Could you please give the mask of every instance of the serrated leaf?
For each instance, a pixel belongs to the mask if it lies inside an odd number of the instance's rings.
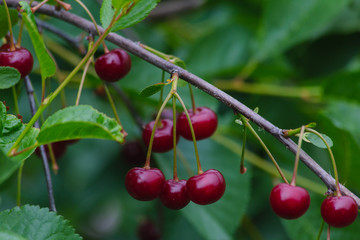
[[[120,18],[114,25],[112,29],[113,32],[129,27],[136,24],[144,19],[148,16],[152,9],[156,6],[159,1],[160,0],[139,0],[131,10],[128,14]]]
[[[0,229],[0,239],[5,240],[26,240],[26,239],[10,231],[1,231]]]
[[[0,89],[6,89],[11,87],[18,83],[20,81],[21,75],[17,69],[10,67],[0,67]]]
[[[112,6],[116,9],[120,9],[126,4],[132,1],[130,0],[112,0]]]
[[[304,140],[311,143],[317,147],[326,149],[327,148],[325,144],[320,137],[315,134],[311,133],[305,133],[304,136]],[[334,146],[333,145],[333,140],[332,142],[331,138],[324,134],[321,134],[324,138],[330,147]]]
[[[110,23],[112,18],[114,14],[114,10],[112,7],[112,0],[103,0],[102,3],[100,10],[100,21],[102,25],[103,28],[106,29]]]
[[[301,1],[293,0],[275,0],[271,1],[265,1],[264,15],[258,36],[258,42],[255,47],[253,57],[258,61],[279,53],[299,42],[307,39],[321,32],[347,5],[351,1],[347,0],[342,1],[334,0],[305,0]]]
[[[168,84],[165,83],[156,83],[156,84],[149,86],[142,90],[139,94],[140,96],[144,97],[148,97],[153,95],[158,92],[166,85]]]
[[[124,135],[122,132],[122,127],[117,123],[115,119],[109,117],[90,106],[83,105],[66,108],[56,112],[46,120],[42,126],[37,139],[40,145],[48,143],[72,139],[91,138],[113,140],[123,144],[124,139]]]
[[[23,237],[28,240],[58,240],[62,239],[71,240],[80,240],[83,238],[76,234],[74,229],[67,220],[53,212],[51,212],[46,208],[42,208],[35,206],[25,205],[20,208],[16,207],[10,210],[7,210],[0,212],[0,231],[8,230]]]
[[[9,30],[8,25],[7,14],[4,6],[0,6],[0,26],[2,26],[0,29],[0,38],[2,38],[7,34]],[[18,21],[18,13],[17,11],[13,9],[9,9],[10,16],[12,25],[13,27]]]
[[[22,13],[22,18],[24,21],[28,32],[35,50],[40,66],[41,78],[43,80],[54,75],[56,70],[56,67],[54,62],[48,53],[42,37],[40,35],[36,23],[35,18],[28,3],[24,1],[21,1],[20,4],[22,7],[23,12]]]

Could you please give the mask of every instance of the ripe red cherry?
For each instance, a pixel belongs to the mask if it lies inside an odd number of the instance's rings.
[[[55,142],[51,143],[52,148],[55,158],[58,159],[63,156],[66,151],[67,145],[68,145],[66,141],[61,141],[59,142]],[[50,157],[49,150],[47,145],[48,144],[44,145],[46,154],[47,154],[47,156],[50,160]],[[35,153],[40,157],[41,157],[41,153],[39,148],[36,148]]]
[[[201,174],[189,178],[186,185],[189,198],[193,202],[201,205],[205,205],[213,203],[219,200],[223,196],[226,187],[225,180],[222,174],[218,171],[214,169],[210,169]]]
[[[173,123],[171,120],[167,119],[162,119],[160,120],[161,124],[162,125],[157,127],[155,133],[152,147],[152,151],[161,153],[169,151],[173,148]],[[152,121],[147,124],[144,127],[143,131],[142,136],[144,143],[148,146],[150,141],[151,135],[152,130],[155,123],[155,121]],[[177,143],[179,139],[179,135],[177,135],[176,138],[176,143]]]
[[[21,47],[17,48],[13,51],[10,50],[10,46],[9,44],[5,44],[1,46],[0,51],[0,66],[6,66],[16,68],[20,73],[22,78],[28,75],[32,71],[33,65],[33,58],[31,53],[26,49]]]
[[[339,228],[347,226],[354,222],[356,218],[358,213],[358,209],[357,205],[355,201],[352,197],[348,196],[342,196],[338,197],[327,197],[323,202],[321,206],[321,214],[325,222],[334,227],[338,227]]]
[[[160,199],[163,204],[167,207],[171,209],[177,210],[182,208],[186,206],[190,201],[190,200],[187,193],[186,186],[186,180],[174,181],[176,180],[170,179],[165,182],[163,190],[160,196]]]
[[[121,49],[114,49],[110,51],[97,58],[95,62],[95,69],[97,74],[102,80],[110,82],[114,82],[119,80],[125,76],[129,72],[131,68],[131,59],[127,52]]]
[[[125,185],[128,192],[132,197],[138,200],[143,201],[149,201],[157,198],[161,194],[165,182],[165,178],[163,174],[159,169],[155,168],[150,168],[148,169],[136,167],[129,170],[125,178]]]
[[[199,140],[207,138],[211,136],[215,131],[217,127],[218,119],[217,121],[217,116],[214,111],[206,107],[197,107],[195,114],[192,109],[188,110],[189,115],[192,123],[196,139]],[[190,128],[185,112],[184,112],[179,115],[177,123],[177,127],[180,135],[188,140],[192,140],[192,137]]]
[[[283,218],[288,219],[295,219],[301,216],[306,212],[309,207],[310,203],[310,197],[308,193],[304,188],[284,183],[282,183],[275,186],[272,190],[270,196],[270,203],[272,208],[277,215]]]

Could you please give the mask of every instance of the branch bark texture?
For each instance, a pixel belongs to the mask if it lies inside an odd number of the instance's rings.
[[[222,102],[236,112],[240,113],[257,125],[268,132],[281,142],[285,147],[295,154],[297,150],[297,144],[290,139],[283,137],[282,130],[231,96],[199,77],[157,56],[142,48],[139,44],[121,36],[115,33],[110,33],[105,39],[128,51],[138,57],[163,70],[169,73],[175,70],[178,72],[180,78],[188,82]],[[43,7],[39,8],[37,12],[60,19],[78,27],[96,36],[97,34],[95,27],[90,21],[71,13],[62,10],[58,11],[52,6],[44,5]],[[300,156],[301,161],[323,181],[328,188],[335,191],[335,180],[305,152],[301,149]],[[343,194],[353,197],[360,208],[360,198],[341,184],[341,190]],[[8,6],[15,8],[18,4],[19,0],[7,0]],[[101,33],[105,30],[99,26],[98,26]],[[34,2],[33,5],[38,4]]]

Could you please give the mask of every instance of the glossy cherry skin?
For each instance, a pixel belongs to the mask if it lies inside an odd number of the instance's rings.
[[[170,179],[165,182],[163,190],[160,196],[160,199],[163,204],[167,207],[171,209],[176,210],[180,209],[186,206],[190,201],[190,200],[187,193],[186,185],[187,181],[186,180],[182,180],[176,181],[172,179]]]
[[[119,80],[125,76],[130,71],[131,67],[131,59],[127,52],[121,49],[114,49],[97,58],[95,62],[95,69],[97,74],[102,80],[110,82],[115,82]]]
[[[216,130],[218,122],[216,113],[210,109],[206,107],[197,107],[195,114],[192,109],[188,110],[189,115],[192,123],[196,139],[199,140],[207,138],[211,136]],[[177,127],[180,135],[186,139],[192,141],[192,137],[190,128],[185,112],[184,112],[179,115],[177,122]]]
[[[340,196],[338,197],[327,197],[323,202],[321,206],[321,214],[325,222],[334,227],[340,228],[345,227],[353,223],[356,218],[358,213],[358,209],[357,205],[355,201],[352,197],[348,196]]]
[[[205,205],[213,203],[219,200],[223,195],[225,191],[226,185],[225,180],[222,174],[218,171],[214,169],[210,169],[201,174],[189,178],[186,185],[189,198],[193,202],[201,205]]]
[[[306,212],[310,205],[310,197],[308,192],[304,188],[284,183],[282,183],[275,186],[272,190],[270,196],[270,203],[272,208],[277,215],[283,218],[288,219],[295,219],[301,216]]]
[[[161,119],[161,126],[158,126],[156,129],[152,146],[152,151],[155,152],[161,153],[169,151],[173,148],[174,144],[173,143],[173,123],[171,120],[167,119]],[[144,126],[142,136],[144,142],[146,146],[148,146],[150,141],[152,130],[155,123],[155,121],[150,122]],[[176,139],[176,143],[177,143],[179,139],[179,135],[177,133]]]
[[[61,141],[59,142],[55,142],[51,143],[52,148],[55,158],[58,159],[64,155],[65,154],[68,143],[65,141]],[[44,145],[46,154],[50,161],[50,157],[49,150],[47,145],[48,144]],[[41,153],[39,148],[36,148],[35,153],[40,157],[41,157]]]
[[[148,201],[156,199],[161,194],[165,182],[165,178],[163,174],[159,169],[155,168],[150,168],[148,169],[136,167],[129,170],[125,178],[125,185],[128,192],[132,197],[138,200],[143,201]]]
[[[32,71],[33,65],[33,58],[31,53],[26,49],[21,47],[22,48],[17,48],[13,51],[10,51],[10,47],[9,44],[5,44],[1,46],[0,51],[0,66],[6,66],[16,68],[20,73],[22,78],[28,75]]]

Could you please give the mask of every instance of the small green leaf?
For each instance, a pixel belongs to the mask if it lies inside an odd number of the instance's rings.
[[[303,137],[304,140],[311,143],[317,147],[326,149],[327,148],[325,144],[321,138],[315,134],[311,133],[305,133]],[[330,147],[334,146],[333,145],[333,140],[332,142],[331,138],[324,134],[321,134],[324,138]]]
[[[113,32],[129,27],[136,24],[144,19],[148,16],[152,9],[156,6],[159,1],[160,0],[139,0],[131,10],[128,14],[120,18],[114,25],[112,29]]]
[[[22,18],[24,21],[29,34],[37,56],[40,65],[40,69],[42,80],[46,80],[45,79],[54,75],[56,70],[56,67],[54,62],[48,53],[46,47],[42,38],[39,33],[38,28],[37,29],[35,18],[28,3],[24,1],[21,1],[20,4],[22,6],[22,10],[24,10],[22,13]]]
[[[7,14],[4,6],[0,6],[0,26],[3,26],[1,27],[0,28],[0,38],[2,38],[7,34],[9,30],[8,25]],[[14,9],[9,9],[10,16],[12,25],[13,27],[18,21],[18,12]]]
[[[4,127],[5,125],[6,117],[6,113],[7,113],[5,104],[2,104],[4,103],[0,101],[0,136],[2,136]]]
[[[26,239],[10,231],[0,231],[0,239],[7,240],[26,240]]]
[[[139,94],[140,96],[144,97],[148,97],[153,95],[161,90],[164,86],[168,84],[169,83],[156,83],[156,84],[149,86],[142,90]]]
[[[21,75],[17,69],[10,67],[0,67],[0,89],[6,89],[11,87],[18,83],[20,81]]]
[[[11,133],[17,130],[22,127],[23,124],[22,124],[21,120],[16,117],[16,116],[8,114],[6,118],[3,130],[3,135]]]
[[[116,121],[116,120],[109,117],[90,106],[84,105],[69,107],[56,112],[45,121],[37,138],[39,144],[44,144],[71,139],[92,138],[114,140],[120,143],[124,142],[124,136],[122,132],[122,127]]]
[[[70,225],[69,221],[60,216],[53,212],[51,212],[46,208],[42,208],[35,206],[25,205],[20,208],[16,207],[10,210],[7,210],[0,212],[0,232],[9,231],[18,235],[28,240],[46,240],[50,239],[57,240],[63,239],[70,240],[80,240],[83,238],[76,234],[74,228]],[[13,238],[16,239],[23,239],[21,238]]]

